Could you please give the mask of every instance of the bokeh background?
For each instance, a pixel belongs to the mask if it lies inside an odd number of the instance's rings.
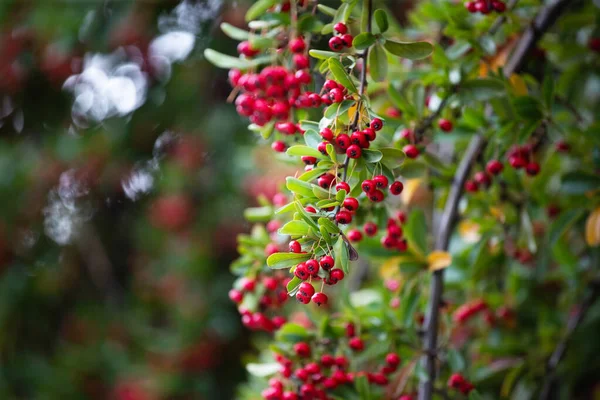
[[[269,161],[250,151],[255,140],[227,101],[230,89],[225,71],[214,69],[201,56],[207,46],[233,54],[236,44],[221,33],[217,26],[223,21],[241,26],[249,2],[157,0],[4,0],[0,2],[0,399],[107,399],[130,400],[173,399],[233,399],[236,383],[244,380],[243,355],[250,351],[249,340],[227,295],[233,279],[228,266],[236,256],[235,235],[249,229],[243,220],[243,210],[260,193],[273,194],[276,189],[276,178],[260,178]]]

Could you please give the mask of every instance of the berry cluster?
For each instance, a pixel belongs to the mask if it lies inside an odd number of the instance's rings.
[[[323,154],[327,155],[327,144],[331,143],[336,149],[337,153],[345,153],[350,159],[356,159],[362,157],[362,149],[369,148],[372,141],[376,139],[376,132],[382,129],[384,123],[378,118],[373,118],[370,122],[368,127],[362,130],[357,130],[349,135],[346,133],[338,133],[337,135],[329,128],[324,128],[319,132],[324,141],[320,143],[317,149]],[[329,80],[325,82],[324,88],[327,90],[334,85],[338,85],[335,81]],[[331,98],[331,93],[337,90],[342,93],[338,87],[334,87],[329,92]]]
[[[240,278],[229,292],[229,298],[238,305],[238,310],[242,316],[242,322],[248,329],[272,332],[280,327],[287,321],[284,317],[276,315],[268,318],[267,313],[272,313],[286,303],[288,298],[286,286],[290,279],[282,275],[276,275],[274,276],[261,276],[256,279],[252,279],[245,277]],[[243,303],[246,294],[251,294],[260,298],[254,309],[249,308],[253,302]]]
[[[475,13],[488,14],[493,11],[495,11],[499,13],[503,13],[506,9],[506,5],[503,1],[499,0],[494,0],[490,1],[486,0],[477,0],[473,1],[467,1],[465,4],[466,9],[471,13]]]
[[[334,30],[337,35],[333,36],[328,43],[331,50],[335,51],[339,51],[346,47],[351,48],[354,39],[352,35],[348,33],[348,28],[343,22],[339,22],[334,25]]]
[[[375,372],[370,372],[363,370],[351,371],[349,360],[345,355],[337,355],[324,351],[318,351],[305,342],[298,342],[293,345],[293,353],[286,355],[278,353],[274,357],[280,365],[280,372],[278,377],[272,378],[269,382],[269,387],[262,391],[262,397],[267,400],[322,399],[331,399],[330,392],[338,387],[352,384],[356,377],[365,376],[369,383],[383,387],[389,383],[389,375],[397,371],[401,361],[400,357],[395,353],[388,353],[385,358],[385,364]],[[348,324],[346,328],[348,339],[348,345],[353,352],[361,352],[364,348],[364,341],[355,335],[354,324]]]
[[[462,394],[467,395],[474,389],[474,385],[459,373],[455,373],[450,376],[448,383],[448,387],[452,389],[460,391]]]
[[[377,175],[370,179],[366,179],[361,183],[361,187],[363,191],[367,196],[370,201],[377,203],[383,201],[385,196],[383,191],[388,187],[389,182],[386,176],[382,175]],[[394,181],[389,187],[389,192],[393,195],[400,195],[402,192],[404,187],[401,181]]]
[[[383,247],[389,250],[396,250],[402,252],[406,251],[408,247],[407,241],[403,237],[403,230],[401,225],[405,223],[406,219],[406,214],[400,210],[396,215],[396,219],[392,218],[388,219],[386,227],[386,234],[381,237],[381,243]],[[375,236],[378,232],[378,226],[372,222],[368,222],[363,225],[363,230],[366,236],[371,237]],[[356,228],[348,232],[348,239],[354,242],[359,242],[363,239],[362,232]]]
[[[506,306],[499,307],[495,314],[483,300],[475,300],[468,303],[464,304],[457,308],[453,315],[453,319],[457,324],[462,325],[466,323],[475,316],[480,313],[483,313],[483,320],[490,326],[495,325],[498,319],[506,324],[511,325],[514,323],[515,315],[513,310]]]

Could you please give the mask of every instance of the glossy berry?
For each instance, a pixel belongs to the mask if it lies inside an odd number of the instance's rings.
[[[377,234],[378,229],[376,224],[372,222],[369,222],[365,223],[363,228],[366,235],[370,237],[371,237]]]
[[[335,364],[335,359],[332,355],[328,354],[325,354],[321,356],[320,361],[321,365],[325,367],[329,367]]]
[[[335,281],[339,281],[343,280],[344,276],[344,272],[342,270],[338,268],[335,268],[330,271],[330,276],[331,278],[337,280]]]
[[[307,304],[309,303],[311,298],[300,292],[297,292],[295,296],[297,301],[302,304]]]
[[[301,53],[305,50],[306,46],[304,39],[300,38],[296,38],[289,42],[289,49],[294,53]]]
[[[294,275],[300,279],[303,280],[307,280],[310,275],[305,264],[306,263],[301,263],[296,266],[296,267],[294,271]]]
[[[327,304],[328,298],[324,293],[320,292],[318,292],[313,295],[311,299],[313,300],[311,301],[319,306],[326,304]]]
[[[503,169],[503,165],[500,161],[496,160],[491,160],[487,163],[486,167],[486,171],[490,174],[493,175],[497,175],[501,173]]]
[[[372,180],[367,179],[362,182],[361,187],[363,191],[364,192],[368,194],[372,192],[376,189],[376,185],[374,181]]]
[[[310,259],[305,262],[306,267],[307,271],[310,275],[314,277],[317,276],[318,272],[320,268],[319,263],[314,259]]]
[[[284,142],[280,141],[274,141],[271,146],[274,151],[279,152],[284,152],[286,149],[286,145]]]
[[[364,349],[364,342],[358,337],[354,337],[350,339],[348,343],[349,346],[352,350],[360,352],[361,351]]]
[[[403,147],[403,151],[406,155],[409,158],[414,159],[418,157],[420,153],[419,149],[414,145],[410,144]]]
[[[329,80],[326,80],[323,86],[324,89],[328,91],[329,91],[336,88],[340,88],[340,86],[336,81],[328,79]]]
[[[475,1],[467,1],[465,4],[465,8],[471,13],[473,13],[477,12],[476,3]]]
[[[316,209],[314,207],[310,206],[306,206],[305,209],[308,213],[316,213]]]
[[[396,219],[400,222],[398,223],[403,224],[405,223],[407,218],[406,213],[402,211],[398,211],[396,214]]]
[[[480,171],[474,174],[474,181],[479,185],[484,187],[488,187],[491,183],[491,179],[489,175],[482,171]]]
[[[467,180],[464,185],[464,188],[466,192],[473,193],[478,191],[478,187],[477,183],[473,180]]]
[[[268,290],[273,291],[277,289],[278,283],[277,279],[276,279],[272,277],[265,277],[262,279],[262,283],[264,287]]]
[[[293,57],[293,61],[296,68],[299,69],[305,69],[309,67],[310,63],[309,59],[306,55],[302,54],[295,54]]]
[[[492,6],[494,10],[500,13],[504,12],[506,9],[506,5],[504,2],[500,1],[492,1]]]
[[[334,132],[329,128],[325,128],[320,131],[321,138],[322,137],[324,140],[332,142],[334,138]]]
[[[337,33],[342,34],[346,34],[348,30],[347,26],[342,22],[339,22],[334,25],[334,29]]]
[[[381,130],[383,127],[383,122],[381,119],[377,118],[373,118],[370,122],[368,126],[376,131],[377,131]]]
[[[343,49],[344,45],[344,41],[339,37],[338,36],[334,36],[329,40],[328,44],[331,50],[335,51],[339,51]]]
[[[347,147],[346,154],[349,158],[356,159],[360,158],[362,154],[362,151],[360,146],[355,144],[351,144],[348,148]]]
[[[340,224],[344,225],[349,224],[352,220],[352,215],[350,212],[342,210],[337,213],[335,217],[336,221]]]
[[[395,367],[399,365],[400,361],[400,357],[395,353],[390,353],[388,354],[387,354],[385,359],[388,366]]]
[[[305,163],[307,165],[314,165],[317,161],[316,157],[308,156],[302,156],[301,159],[301,161]]]
[[[446,119],[441,119],[438,121],[438,125],[442,131],[447,132],[448,132],[452,131],[453,127],[453,126],[452,122]]]
[[[540,166],[538,163],[534,162],[531,162],[526,165],[526,171],[527,175],[532,176],[536,176],[540,171]]]
[[[335,179],[334,175],[327,173],[328,174],[324,174],[317,179],[317,183],[320,187],[324,189],[328,189],[332,184],[333,180]]]
[[[412,130],[407,128],[404,128],[400,133],[401,138],[406,140],[413,141],[414,139],[414,135]]]
[[[397,246],[398,240],[395,238],[391,236],[386,235],[381,238],[381,243],[384,248],[389,249],[393,249]]]
[[[352,242],[360,242],[362,239],[362,234],[359,230],[353,229],[349,231],[348,231],[347,235],[348,239]]]
[[[525,167],[527,163],[525,159],[523,157],[516,155],[514,155],[509,157],[508,161],[511,166],[515,169],[520,169]]]
[[[388,231],[388,235],[397,239],[401,238],[403,234],[403,229],[400,227],[396,225],[390,225],[387,230]]]
[[[297,356],[305,358],[310,357],[311,353],[311,350],[310,345],[304,342],[298,342],[300,343],[296,343],[293,347],[294,351]]]
[[[348,183],[342,181],[337,184],[335,188],[337,190],[335,191],[345,190],[347,194],[350,193],[350,187]]]
[[[352,47],[353,37],[353,36],[349,34],[345,34],[341,36],[341,39],[344,44],[344,46],[348,47]]]
[[[343,101],[344,99],[344,93],[342,89],[338,88],[333,89],[329,91],[329,96],[330,100],[334,103],[339,103]]]
[[[315,293],[315,290],[311,283],[305,282],[304,282],[300,284],[298,292],[309,298]]]
[[[368,141],[372,141],[376,139],[376,131],[372,128],[368,127],[370,128],[366,128],[362,131],[364,135],[367,139]]]
[[[335,265],[335,261],[332,256],[327,255],[322,257],[321,258],[319,261],[320,267],[327,271],[331,269]]]
[[[355,211],[359,208],[359,203],[357,199],[352,197],[348,197],[344,199],[342,206],[349,211]]]
[[[321,154],[326,155],[327,155],[327,142],[322,142],[318,145],[317,149]]]
[[[228,294],[231,301],[232,301],[235,303],[241,303],[243,299],[243,293],[240,291],[235,289],[231,289]]]
[[[403,186],[402,182],[398,181],[394,181],[390,186],[389,190],[392,195],[399,195],[401,194],[403,190]]]
[[[373,177],[373,181],[374,181],[376,187],[380,189],[384,188],[388,186],[388,178],[383,175],[377,175]]]
[[[346,150],[350,147],[351,143],[350,138],[347,134],[341,134],[336,137],[335,141],[338,147],[342,150]],[[360,147],[359,150],[360,152]]]
[[[400,239],[396,245],[396,250],[403,252],[407,250],[408,248],[408,243],[406,239],[402,239],[401,241]]]
[[[383,201],[384,197],[384,193],[382,191],[378,190],[373,190],[372,192],[368,193],[369,200],[370,200],[373,202],[379,202]]]
[[[238,44],[237,49],[238,53],[250,58],[258,54],[260,51],[252,48],[250,43],[247,41],[243,41]]]

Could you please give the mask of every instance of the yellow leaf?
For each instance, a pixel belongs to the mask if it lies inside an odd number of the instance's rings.
[[[586,223],[585,235],[587,244],[593,247],[600,245],[600,207],[597,207],[588,217]]]
[[[479,241],[481,237],[479,230],[480,228],[479,224],[469,220],[464,220],[459,223],[458,231],[460,235],[465,242],[470,243],[475,243]]]
[[[490,213],[497,219],[501,222],[504,222],[505,220],[505,216],[504,211],[499,207],[494,206],[490,207]]]
[[[413,198],[415,194],[421,185],[422,179],[418,178],[410,179],[405,182],[404,189],[401,196],[402,200],[405,204],[411,204]]]
[[[386,260],[380,267],[379,271],[381,278],[385,279],[389,279],[398,278],[400,275],[399,265],[401,261],[402,257],[398,255],[397,257],[393,257]]]
[[[348,116],[350,121],[353,121],[354,117],[355,119],[355,114],[357,111],[357,106],[358,102],[357,102],[348,109]]]
[[[526,84],[524,80],[520,75],[516,74],[512,74],[509,79],[510,82],[513,90],[513,93],[519,96],[523,96],[528,94],[528,90]]]
[[[446,268],[451,264],[452,260],[450,253],[443,251],[434,251],[427,256],[427,261],[429,265],[429,271],[435,271]]]

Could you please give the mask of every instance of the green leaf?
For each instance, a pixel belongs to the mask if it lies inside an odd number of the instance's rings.
[[[311,49],[313,50],[309,50],[309,55],[313,57],[313,58],[325,60],[330,58],[339,56],[339,54],[334,52],[329,51],[317,50]]]
[[[341,203],[334,199],[325,199],[318,201],[316,204],[317,207],[321,209],[332,207],[334,207],[340,205],[340,204]]]
[[[355,100],[345,100],[340,103],[335,103],[329,106],[325,109],[324,116],[327,118],[333,119],[347,112],[356,102]]]
[[[339,190],[336,194],[336,200],[341,203],[345,200],[347,194],[345,189],[341,189],[343,190]]]
[[[561,192],[568,195],[584,195],[593,191],[598,191],[600,187],[600,178],[599,176],[581,172],[572,172],[566,174],[562,177]]]
[[[249,36],[249,32],[246,31],[242,29],[236,27],[228,23],[224,22],[220,24],[220,26],[221,30],[229,37],[236,40],[241,41],[243,41],[248,40]]]
[[[309,332],[305,328],[300,325],[292,323],[286,323],[276,332],[275,337],[275,341],[288,342],[293,343],[305,340],[310,337]]]
[[[366,375],[361,375],[356,377],[354,381],[356,390],[361,400],[371,400],[371,399],[370,387]]]
[[[281,367],[280,364],[275,362],[276,363],[264,363],[266,364],[250,363],[245,366],[247,370],[251,375],[258,377],[265,377],[273,375],[279,371]]]
[[[312,188],[311,184],[292,177],[286,177],[286,185],[287,189],[294,193],[298,194],[305,197],[314,197]]]
[[[460,99],[464,102],[470,102],[487,101],[496,97],[503,96],[506,92],[505,84],[501,80],[492,78],[482,78],[480,79],[472,79],[464,81],[460,86],[458,94]]]
[[[304,14],[298,21],[298,27],[299,31],[303,32],[320,33],[320,32],[324,25],[316,16],[309,14]]]
[[[324,189],[319,186],[313,184],[312,187],[312,191],[313,195],[319,199],[327,199],[330,197],[330,193],[328,190]]]
[[[287,223],[277,231],[282,235],[299,236],[304,236],[308,235],[310,231],[310,227],[305,221],[297,220],[292,220]]]
[[[381,9],[378,9],[374,11],[374,15],[373,15],[378,28],[381,33],[383,33],[387,31],[389,27],[388,17],[386,11],[385,11]]]
[[[428,254],[427,247],[427,226],[424,212],[420,209],[414,209],[409,215],[406,223],[404,227],[404,233],[409,244],[410,248],[422,255]]]
[[[325,157],[319,151],[311,147],[306,146],[302,145],[296,145],[289,147],[285,153],[291,156],[310,156],[315,157],[320,159]]]
[[[267,265],[272,269],[281,269],[290,268],[302,262],[306,261],[311,258],[312,255],[307,253],[274,253],[267,258]],[[302,222],[300,221],[291,221],[294,222]]]
[[[258,65],[270,63],[274,58],[270,56],[257,57],[251,60],[242,59],[224,54],[216,51],[212,49],[205,49],[204,54],[205,58],[214,65],[220,68],[230,69],[234,68],[243,70],[258,66]]]
[[[254,207],[248,208],[244,210],[244,217],[247,221],[255,223],[258,222],[266,222],[270,221],[273,215],[273,208],[270,206],[265,206],[263,207]]]
[[[248,22],[257,19],[267,12],[273,6],[278,3],[278,0],[258,0],[250,7],[246,13],[245,19],[247,23]]]
[[[375,82],[380,82],[386,79],[388,68],[388,62],[387,55],[385,51],[381,45],[376,45],[370,50],[368,59],[368,63],[370,67],[371,76]]]
[[[389,40],[386,40],[384,46],[387,51],[397,56],[409,59],[414,60],[422,59],[428,57],[433,51],[433,47],[430,43],[426,42],[397,42]]]
[[[362,50],[366,49],[371,46],[376,42],[376,38],[373,34],[368,32],[364,32],[354,37],[352,45],[358,50]]]
[[[358,92],[357,91],[356,87],[342,64],[338,59],[334,58],[329,58],[329,67],[336,81],[341,84],[349,90],[354,93]]]
[[[572,225],[583,216],[584,210],[577,209],[563,212],[561,214],[550,226],[549,238],[549,242],[552,247]]]
[[[554,102],[554,82],[555,78],[553,75],[551,70],[547,70],[542,86],[542,91],[544,102],[545,108],[550,111]]]
[[[333,223],[329,218],[321,217],[317,221],[319,225],[324,227],[329,233],[334,234],[339,234],[340,230],[338,226]]]
[[[327,171],[330,168],[312,168],[314,169],[305,172],[297,178],[300,180],[305,182],[309,182],[318,177]]]
[[[539,120],[543,118],[542,107],[541,103],[537,98],[530,96],[521,96],[513,99],[512,104],[516,112],[521,118],[529,120]]]
[[[421,157],[423,161],[433,168],[440,172],[443,172],[447,170],[447,168],[445,164],[438,158],[438,156],[432,153],[426,151],[426,152],[422,153]]]
[[[326,6],[322,4],[318,4],[317,6],[318,10],[327,15],[331,17],[334,17],[336,13],[336,9]]]
[[[346,275],[350,271],[348,270],[349,260],[349,253],[347,245],[343,237],[340,235],[334,247],[335,257],[335,266],[342,269]]]
[[[414,321],[414,315],[418,304],[419,296],[419,292],[413,284],[404,291],[400,301],[400,310],[401,316],[400,320],[402,325],[406,327],[411,326]]]
[[[298,290],[299,286],[303,281],[299,278],[295,276],[287,284],[286,288],[289,296],[294,296]]]
[[[305,143],[310,147],[316,149],[323,139],[321,137],[315,130],[311,129],[306,129],[306,130],[303,136],[304,138]]]
[[[303,220],[314,230],[318,230],[318,226],[316,222],[315,222],[313,218],[314,214],[307,212],[303,206],[299,201],[295,201],[294,206],[296,210]]]
[[[367,149],[363,149],[362,152],[362,157],[366,162],[373,163],[379,162],[382,159],[383,155],[381,151],[377,150]]]
[[[449,348],[447,352],[447,358],[451,371],[456,372],[460,372],[464,370],[466,366],[466,363],[464,358],[460,352],[453,348]]]

